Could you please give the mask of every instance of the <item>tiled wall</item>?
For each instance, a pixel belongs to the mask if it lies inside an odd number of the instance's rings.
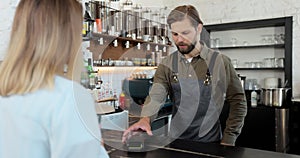
[[[249,20],[255,20],[260,19],[281,17],[288,16],[293,16],[293,86],[293,91],[294,97],[300,97],[300,75],[297,75],[300,73],[300,69],[295,69],[300,66],[300,54],[298,53],[300,50],[300,0],[253,0],[249,1],[241,0],[200,0],[202,1],[196,0],[177,1],[169,0],[131,0],[135,3],[139,3],[144,6],[158,7],[162,7],[166,6],[171,9],[178,5],[187,4],[191,4],[197,7],[205,24],[215,24],[229,22],[233,22]],[[2,60],[8,41],[10,29],[15,8],[19,0],[0,0],[0,60]],[[121,0],[122,3],[126,0]]]

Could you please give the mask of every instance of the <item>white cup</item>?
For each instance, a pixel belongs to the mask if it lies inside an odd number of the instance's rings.
[[[149,39],[150,35],[143,35],[143,41],[149,41]]]

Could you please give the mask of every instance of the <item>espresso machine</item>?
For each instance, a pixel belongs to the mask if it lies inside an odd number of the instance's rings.
[[[131,114],[138,115],[140,115],[141,109],[144,103],[146,98],[149,94],[149,92],[152,86],[153,82],[153,78],[145,79],[127,78],[123,80],[122,85],[122,89],[123,93],[125,93],[127,99],[130,100],[129,110]],[[162,114],[171,113],[172,109],[172,105],[173,105],[168,95],[165,103],[161,108],[158,113],[158,115]]]
[[[125,94],[128,98],[131,98],[133,104],[142,105],[147,97],[152,86],[153,78],[149,79],[142,79],[126,78],[125,80],[124,78],[122,85],[122,89]]]

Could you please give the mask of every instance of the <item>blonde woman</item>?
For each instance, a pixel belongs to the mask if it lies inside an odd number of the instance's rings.
[[[8,50],[4,59],[0,66],[0,158],[68,158],[80,158],[84,157],[93,158],[99,157],[104,158],[108,156],[104,148],[101,144],[101,136],[94,107],[94,102],[90,94],[81,86],[76,82],[72,81],[79,75],[74,70],[81,70],[80,53],[82,22],[82,5],[75,0],[20,0],[18,7],[16,9]],[[68,67],[67,73],[64,75],[64,67]]]

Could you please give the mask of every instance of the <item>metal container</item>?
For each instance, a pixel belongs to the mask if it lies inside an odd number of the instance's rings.
[[[262,100],[262,104],[268,106],[272,106],[272,90],[274,89],[264,89],[263,87],[261,95]]]
[[[135,5],[137,6],[133,8],[134,20],[134,26],[135,24],[134,28],[136,33],[136,38],[138,39],[142,39],[142,35],[143,21],[143,17],[142,6],[140,5]]]
[[[286,105],[288,98],[288,93],[290,90],[290,88],[277,88],[273,90],[272,93],[273,97],[272,95],[272,106],[276,107],[280,107],[284,106],[285,103]]]
[[[90,10],[90,13],[91,19],[95,19],[100,18],[99,15],[98,11],[99,13],[99,2],[94,2],[90,1],[89,3],[85,3],[89,6],[87,6],[87,10]]]
[[[238,75],[239,79],[242,85],[243,89],[245,89],[245,85],[246,81],[245,83],[246,79],[246,76],[241,76],[239,73]]]
[[[262,104],[267,106],[278,107],[288,106],[287,103],[290,98],[291,98],[290,91],[292,89],[288,88],[276,88],[264,89],[263,87],[262,92]]]

